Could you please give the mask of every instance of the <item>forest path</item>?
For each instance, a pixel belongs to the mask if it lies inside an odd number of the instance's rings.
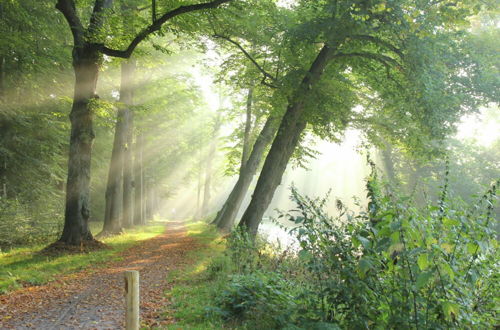
[[[163,293],[172,285],[167,283],[166,276],[169,271],[185,267],[189,262],[185,255],[201,246],[198,242],[187,234],[183,222],[168,222],[165,233],[142,242],[120,253],[122,260],[110,262],[96,269],[89,269],[59,278],[43,286],[27,287],[0,297],[0,329],[123,329],[125,308],[123,272],[127,270],[138,270],[140,274],[141,323],[153,326],[172,322],[161,318],[160,312],[168,303]]]

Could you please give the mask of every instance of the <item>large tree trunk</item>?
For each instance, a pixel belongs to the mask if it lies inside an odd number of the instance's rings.
[[[289,160],[292,155],[294,150],[298,143],[302,132],[305,128],[307,123],[303,117],[305,101],[313,85],[319,80],[331,57],[333,50],[329,47],[325,45],[320,51],[308,72],[295,92],[288,106],[270,150],[267,156],[251,201],[242,218],[240,226],[246,228],[251,235],[255,236],[263,215],[271,202],[272,198],[277,187],[280,183]]]
[[[143,136],[141,132],[137,136],[135,146],[134,176],[134,225],[145,225],[144,208],[144,200],[143,169]]]
[[[254,145],[250,155],[244,166],[241,167],[239,176],[237,181],[224,205],[218,213],[213,223],[216,223],[218,228],[223,230],[228,231],[232,228],[239,210],[247,192],[255,174],[257,171],[266,147],[270,144],[276,133],[278,127],[279,119],[276,117],[269,117],[266,122],[264,127],[260,133]]]
[[[120,101],[125,105],[124,118],[124,141],[123,164],[123,225],[126,229],[132,227],[134,223],[133,214],[134,201],[133,192],[133,157],[132,153],[133,133],[134,129],[133,124],[133,113],[130,108],[133,104],[133,98],[134,86],[133,79],[136,65],[134,59],[129,59],[128,61],[122,62],[122,76],[120,96]]]
[[[95,96],[96,84],[98,76],[100,57],[96,49],[92,45],[84,44],[83,48],[75,48],[73,63],[75,74],[75,84],[74,99],[70,115],[71,129],[66,198],[65,215],[65,220],[63,232],[59,240],[70,245],[79,245],[84,241],[93,239],[88,224],[90,213],[90,177],[92,144],[94,139],[93,121],[90,102]]]

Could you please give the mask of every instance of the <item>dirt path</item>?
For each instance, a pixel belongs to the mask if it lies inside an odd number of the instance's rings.
[[[124,327],[124,289],[123,271],[128,270],[138,270],[140,274],[141,296],[141,321],[150,326],[171,323],[161,318],[160,309],[167,305],[163,292],[169,288],[166,278],[167,273],[172,270],[181,268],[187,264],[185,254],[200,247],[192,238],[187,236],[183,223],[168,223],[166,233],[140,243],[121,253],[123,260],[110,263],[94,272],[91,269],[60,278],[43,286],[28,287],[0,297],[0,329],[119,329]]]

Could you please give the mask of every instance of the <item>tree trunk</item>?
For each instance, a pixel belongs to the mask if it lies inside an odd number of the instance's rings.
[[[201,201],[202,181],[202,155],[201,150],[200,148],[199,157],[200,157],[199,164],[198,169],[199,167],[198,175],[197,194],[197,199],[196,210],[194,216],[195,220],[200,218],[202,214]]]
[[[305,128],[307,123],[303,117],[305,100],[310,92],[313,85],[318,82],[331,57],[333,50],[325,44],[312,64],[311,67],[291,99],[270,150],[267,156],[251,201],[243,216],[239,225],[246,228],[251,235],[255,236],[263,215],[271,202],[272,198],[277,187],[280,183],[289,160],[292,155],[294,150],[298,143],[302,132]]]
[[[257,171],[266,147],[270,144],[276,133],[278,127],[279,119],[276,117],[269,117],[266,122],[264,127],[260,133],[254,145],[251,153],[245,165],[241,167],[239,176],[237,181],[224,205],[218,213],[213,223],[216,223],[218,228],[223,230],[228,231],[232,228],[239,210],[254,176]]]
[[[7,162],[4,158],[3,166],[2,185],[2,195],[4,199],[7,199]]]
[[[247,101],[246,108],[246,116],[244,136],[243,142],[242,157],[241,168],[243,168],[247,161],[249,157],[250,147],[250,136],[252,125],[252,113],[253,91],[253,86],[248,91]]]
[[[119,108],[117,116],[112,153],[111,157],[106,191],[105,195],[106,199],[105,213],[104,226],[103,231],[110,234],[120,233],[122,230],[122,200],[123,162],[124,131],[125,117],[124,108]]]
[[[0,56],[0,102],[4,100],[3,99],[5,94],[5,58],[4,56]]]
[[[134,176],[134,225],[144,225],[145,223],[143,197],[144,199],[143,174],[143,137],[142,133],[138,133],[136,140],[135,147]]]
[[[203,200],[201,212],[201,217],[205,217],[208,215],[209,205],[211,197],[212,173],[212,159],[215,152],[215,144],[216,143],[212,142],[210,148],[208,156],[206,161],[205,172],[204,191],[203,196]]]
[[[149,183],[148,182],[147,201],[147,213],[146,211],[147,216],[147,220],[152,220],[154,216],[155,212],[154,206],[155,202],[154,203],[155,197],[155,188],[153,184]]]
[[[215,121],[212,135],[212,139],[205,163],[205,171],[204,194],[202,208],[202,216],[204,217],[208,215],[209,207],[211,198],[212,178],[212,165],[216,152],[216,141],[220,127],[220,116],[218,116]]]
[[[392,147],[388,142],[384,143],[384,148],[380,150],[381,158],[383,164],[383,168],[386,175],[388,181],[392,183],[394,183],[396,179],[394,164],[392,157],[393,157]]]
[[[93,122],[90,101],[95,97],[96,85],[99,70],[100,56],[97,50],[89,44],[84,44],[82,48],[75,48],[73,54],[73,63],[75,74],[75,86],[73,103],[70,115],[71,129],[69,148],[69,154],[65,214],[65,220],[63,232],[59,240],[70,245],[80,245],[83,241],[94,240],[88,226],[90,214],[90,177],[92,144],[94,139]]]
[[[120,101],[125,105],[124,116],[124,136],[123,169],[123,219],[123,225],[126,229],[132,227],[134,223],[133,214],[133,204],[134,200],[133,193],[133,157],[132,153],[133,131],[133,113],[130,108],[133,104],[133,98],[134,86],[133,79],[136,65],[134,59],[129,59],[128,61],[124,61],[121,66],[122,74],[121,82]]]

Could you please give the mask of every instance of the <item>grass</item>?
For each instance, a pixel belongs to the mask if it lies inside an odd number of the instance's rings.
[[[187,225],[188,229],[188,235],[194,237],[198,243],[202,244],[201,248],[192,252],[187,256],[190,260],[189,266],[183,269],[176,271],[170,273],[166,279],[174,284],[173,289],[166,294],[172,303],[168,311],[165,312],[167,317],[172,317],[177,320],[175,324],[168,327],[168,329],[190,329],[194,330],[213,329],[219,329],[223,327],[222,320],[207,316],[207,304],[211,299],[212,294],[217,287],[217,281],[210,277],[211,272],[207,269],[211,264],[213,259],[220,257],[225,249],[225,244],[219,233],[212,226],[199,222]]]
[[[90,264],[93,267],[98,267],[108,261],[119,259],[118,253],[130,247],[139,242],[156,236],[164,232],[165,227],[165,223],[159,222],[155,222],[146,226],[142,226],[127,230],[124,234],[104,239],[103,241],[111,248],[83,254],[76,254],[56,256],[43,256],[36,253],[45,247],[40,245],[30,247],[13,249],[6,253],[0,253],[0,294],[12,291],[26,285],[40,285],[53,280],[56,276],[69,274],[87,268]],[[92,222],[91,229],[94,234],[98,233],[102,227],[102,224]]]

